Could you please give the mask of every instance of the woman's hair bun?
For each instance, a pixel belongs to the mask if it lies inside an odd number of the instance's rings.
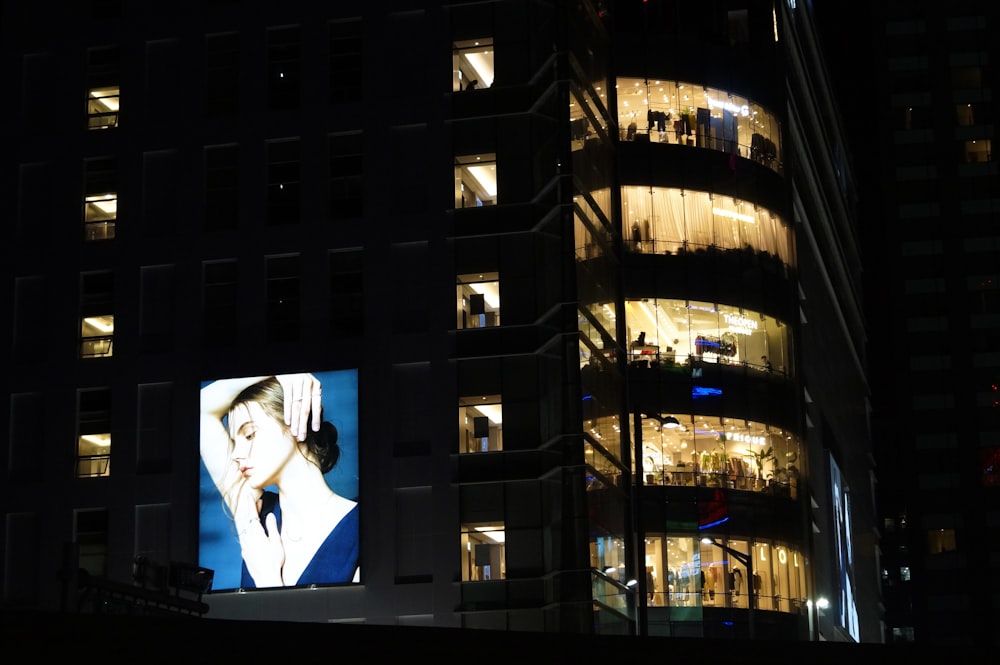
[[[311,451],[315,456],[321,470],[324,474],[333,469],[339,459],[340,450],[338,443],[338,431],[332,423],[323,420],[318,431],[311,431],[306,441]]]

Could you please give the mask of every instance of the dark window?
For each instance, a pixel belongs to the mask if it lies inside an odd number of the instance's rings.
[[[300,295],[299,290],[299,256],[285,256],[268,258],[266,266],[266,338],[268,342],[290,342],[298,339],[300,322],[299,307]]]
[[[358,337],[363,335],[363,251],[358,249],[331,252],[329,262],[330,284],[330,336],[335,339]]]
[[[205,42],[204,95],[206,114],[212,117],[237,114],[239,110],[240,52],[240,40],[237,32],[217,35],[208,35]]]
[[[363,159],[362,136],[360,132],[331,135],[329,139],[329,214],[331,220],[358,217],[363,216]]]
[[[237,278],[237,262],[232,260],[205,263],[203,267],[203,336],[205,347],[226,347],[233,346],[236,340]]]
[[[330,23],[329,34],[329,58],[330,96],[332,102],[352,102],[361,101],[363,97],[362,44],[362,22],[356,19]]]
[[[205,230],[225,230],[234,229],[239,226],[239,149],[237,145],[207,147],[205,151]]]
[[[102,577],[106,574],[108,549],[108,513],[104,508],[94,510],[79,510],[75,512],[75,539],[78,549],[78,566],[93,576]]]
[[[267,96],[268,108],[273,110],[297,108],[299,104],[300,58],[299,27],[294,27],[268,29],[267,37]]]
[[[268,146],[267,189],[267,205],[268,223],[272,225],[296,224],[299,220],[300,210],[299,165],[299,141],[295,139],[270,142]]]

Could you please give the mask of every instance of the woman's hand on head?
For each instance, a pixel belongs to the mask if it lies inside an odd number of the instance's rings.
[[[233,519],[237,527],[243,559],[252,578],[258,588],[284,586],[282,571],[284,561],[284,550],[274,514],[270,512],[265,518],[266,532],[259,515],[260,504],[259,493],[253,490],[248,489],[241,493]]]
[[[282,388],[284,397],[284,420],[294,436],[300,441],[306,438],[310,424],[314,432],[320,429],[322,410],[322,387],[320,381],[311,374],[306,373],[275,376]]]

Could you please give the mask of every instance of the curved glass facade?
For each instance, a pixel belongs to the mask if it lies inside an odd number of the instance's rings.
[[[765,423],[729,417],[674,413],[677,424],[663,425],[655,418],[644,418],[642,425],[642,463],[643,483],[647,485],[716,487],[762,493],[797,499],[800,479],[804,473],[801,439],[786,430]]]
[[[807,594],[805,557],[795,546],[777,540],[755,539],[751,541],[744,537],[712,538],[669,534],[647,534],[645,553],[647,584],[647,606],[652,607],[705,607],[748,608],[751,604],[756,609],[798,614],[804,611]]]
[[[681,81],[652,80],[639,78],[617,78],[617,86],[619,138],[626,141],[639,140],[687,145],[720,151],[754,160],[778,172],[783,168],[779,121],[774,113],[750,99],[729,91]]]
[[[625,304],[626,324],[630,341],[629,348],[629,362],[653,364],[665,369],[697,363],[735,364],[762,371],[789,375],[793,374],[791,330],[784,322],[762,313],[731,305],[677,299],[647,298],[639,300],[627,300]]]
[[[780,216],[751,202],[710,192],[665,187],[627,186],[622,188],[622,208],[623,232],[626,248],[634,252],[669,254],[712,247],[724,250],[747,250],[755,252],[763,258],[771,258],[794,267],[793,238],[795,233]]]

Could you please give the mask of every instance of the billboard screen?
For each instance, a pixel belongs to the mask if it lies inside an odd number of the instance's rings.
[[[359,583],[360,579],[358,481],[358,394],[357,369],[268,376],[233,378],[206,381],[201,385],[199,545],[199,565],[214,570],[214,590],[223,590]]]

